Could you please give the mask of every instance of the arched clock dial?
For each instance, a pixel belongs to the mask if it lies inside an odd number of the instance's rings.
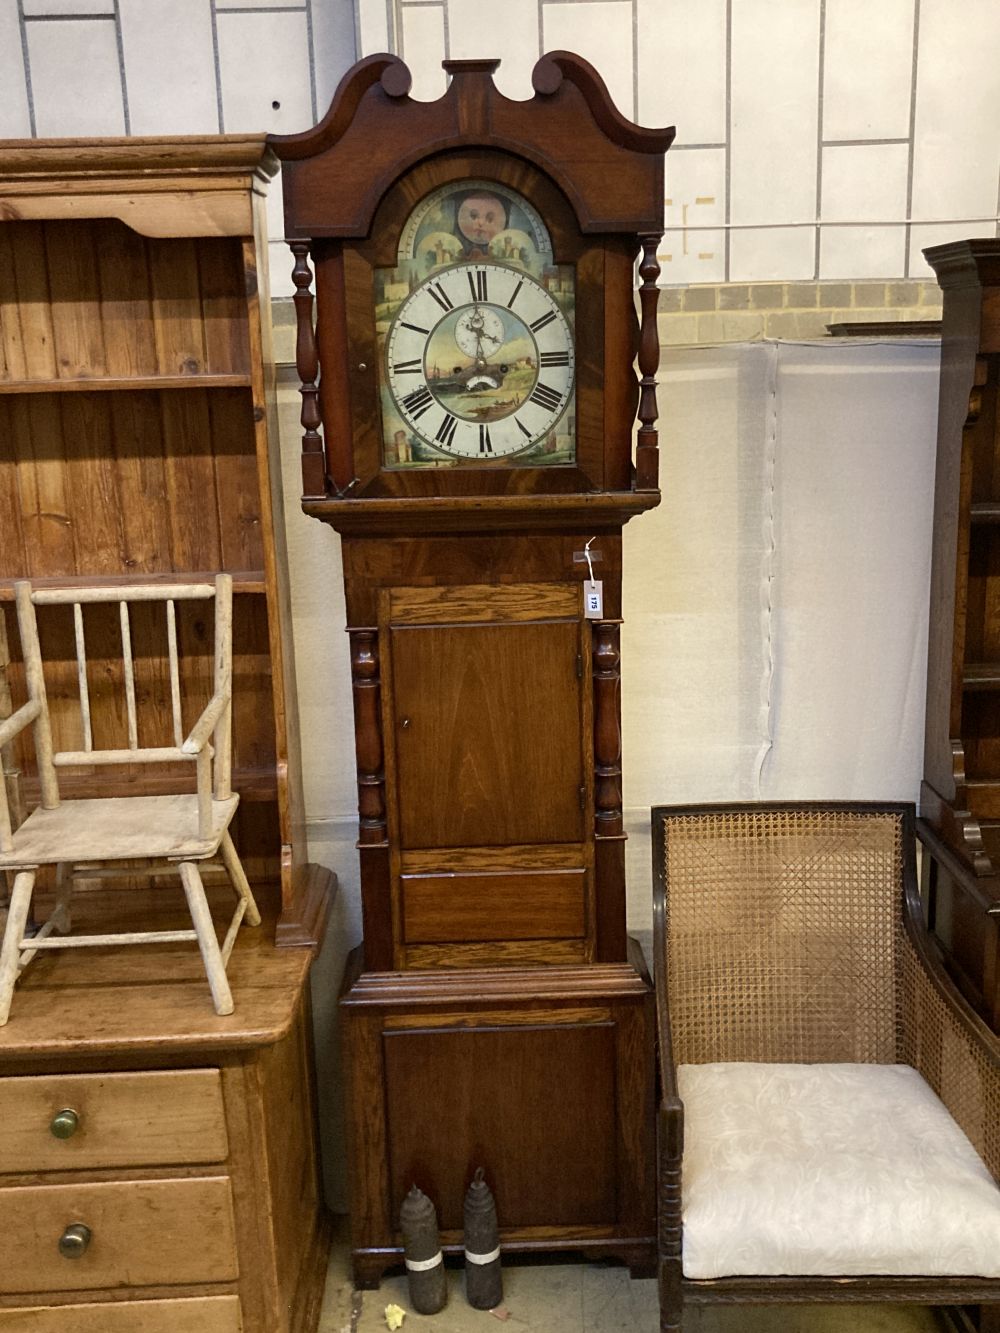
[[[565,313],[545,285],[519,269],[489,262],[443,267],[413,291],[400,305],[386,338],[384,376],[394,405],[408,429],[432,450],[456,460],[475,461],[508,458],[534,448],[547,439],[565,413],[573,395],[575,364],[573,335]]]

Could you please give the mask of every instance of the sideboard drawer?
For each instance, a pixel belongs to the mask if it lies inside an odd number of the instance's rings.
[[[228,1148],[220,1075],[217,1069],[133,1073],[0,1078],[0,1173],[222,1162],[227,1158]]]
[[[0,1333],[240,1333],[243,1327],[238,1296],[196,1298],[56,1306],[40,1306],[0,1311]]]
[[[0,1190],[0,1294],[221,1282],[237,1278],[238,1270],[231,1189],[228,1177],[176,1179],[22,1187]],[[79,1257],[66,1258],[60,1252],[60,1240],[70,1227],[81,1225],[89,1230],[89,1240]]]

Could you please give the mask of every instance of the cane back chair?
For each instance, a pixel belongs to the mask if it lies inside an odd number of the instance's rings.
[[[942,970],[924,923],[915,870],[913,809],[909,805],[797,805],[659,807],[653,810],[655,972],[662,1096],[658,1116],[660,1330],[680,1330],[683,1304],[848,1301],[981,1305],[984,1328],[994,1329],[1000,1292],[1000,1042]]]
[[[34,589],[24,580],[14,585],[27,701],[0,725],[0,749],[7,749],[21,732],[32,726],[41,803],[15,828],[4,781],[0,781],[0,870],[14,876],[0,952],[0,1025],[6,1024],[18,975],[41,951],[58,948],[197,941],[218,1015],[234,1012],[226,968],[240,923],[259,924],[260,916],[229,831],[240,797],[231,790],[232,671],[232,578],[222,573],[213,582],[170,585],[126,585],[63,589]],[[171,873],[180,877],[194,929],[92,935],[70,934],[73,879],[106,879],[121,884]],[[140,746],[140,693],[135,677],[130,609],[133,603],[163,603],[173,745]],[[36,606],[72,606],[79,702],[78,735],[81,749],[55,750]],[[105,700],[109,675],[121,676],[126,743],[116,748],[95,748],[92,720],[92,671],[88,671],[84,607],[118,603],[120,632],[120,671],[101,671],[102,718],[116,711]],[[198,599],[215,601],[213,695],[185,738],[182,723],[182,692],[175,602]],[[63,768],[97,769],[123,765],[193,765],[195,793],[62,798],[58,775]],[[236,909],[220,946],[199,867],[219,855],[237,896]],[[55,866],[55,905],[46,922],[34,930],[30,923],[32,897],[40,869]]]

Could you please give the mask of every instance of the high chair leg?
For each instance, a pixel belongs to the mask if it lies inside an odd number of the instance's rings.
[[[20,963],[20,946],[23,940],[36,874],[35,869],[17,872],[13,884],[5,932],[0,950],[0,1027],[7,1022]]]
[[[178,867],[204,964],[216,1011],[220,1016],[233,1013],[234,1005],[214,924],[207,901],[200,873],[196,864],[192,862],[181,862]]]
[[[223,861],[236,893],[246,902],[245,920],[249,926],[260,926],[261,918],[247,878],[235,848],[228,828],[224,833],[220,846]]]

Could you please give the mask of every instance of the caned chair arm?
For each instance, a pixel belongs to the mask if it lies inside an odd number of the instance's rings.
[[[0,724],[0,747],[5,746],[11,742],[17,735],[38,718],[41,712],[41,703],[37,700],[32,700],[25,704]]]
[[[231,690],[224,690],[214,695],[197,721],[182,746],[183,752],[188,755],[197,755],[202,751],[209,740],[225,709],[229,706],[231,698]]]
[[[657,1049],[661,1094],[665,1104],[672,1098],[680,1106],[677,1090],[675,1066],[672,1045],[666,976],[666,960],[667,956],[665,887],[662,870],[662,863],[658,859],[654,848],[653,865],[653,928],[654,978]]]
[[[918,891],[915,884],[909,883],[904,898],[904,920],[906,931],[922,973],[944,1005],[949,1020],[978,1048],[988,1065],[1000,1071],[1000,1036],[986,1024],[959,989],[946,970],[937,953],[926,927]],[[919,1024],[919,1013],[914,1020]]]
[[[657,1122],[657,1133],[660,1157],[669,1160],[681,1161],[683,1150],[684,1107],[682,1102],[678,1096],[663,1093],[659,1104]]]

